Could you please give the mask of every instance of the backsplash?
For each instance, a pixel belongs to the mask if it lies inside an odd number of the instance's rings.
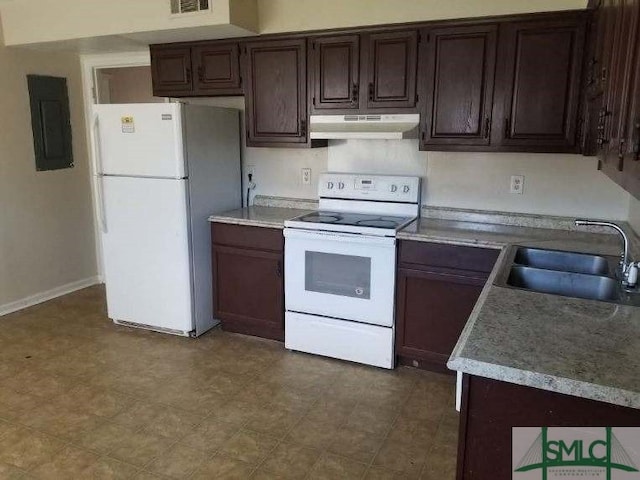
[[[429,206],[566,216],[583,216],[612,219],[627,219],[630,195],[596,169],[596,158],[570,154],[419,152],[416,140],[331,140],[327,148],[306,149],[288,148],[255,148],[243,146],[243,167],[254,166],[256,188],[251,194],[309,199],[316,199],[318,174],[327,171],[380,173],[385,174],[417,175],[423,178],[422,203]],[[194,103],[214,105],[244,110],[244,97],[189,99]],[[510,175],[525,175],[524,193],[520,195],[509,193]],[[311,185],[302,185],[301,168],[312,168]]]

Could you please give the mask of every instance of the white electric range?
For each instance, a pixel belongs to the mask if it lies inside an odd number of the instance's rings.
[[[285,348],[387,368],[394,368],[394,311],[396,256],[396,232],[417,218],[420,206],[420,177],[409,177],[357,174],[327,173],[321,175],[319,189],[319,210],[285,222]]]

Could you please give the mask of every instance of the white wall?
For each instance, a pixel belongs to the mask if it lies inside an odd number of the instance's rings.
[[[243,167],[255,166],[256,194],[309,199],[317,199],[317,174],[325,171],[358,172],[416,175],[423,177],[423,204],[435,206],[567,216],[584,216],[626,220],[629,206],[629,195],[596,169],[596,158],[577,155],[498,153],[463,153],[419,152],[417,140],[343,140],[330,142],[327,148],[301,149],[249,148],[243,145]],[[193,102],[244,109],[244,99],[240,97],[212,99],[192,99]],[[524,195],[509,194],[510,175],[525,175]],[[301,168],[312,168],[312,186],[301,185]],[[640,206],[637,220],[640,226]]]
[[[580,155],[505,153],[448,153],[434,152],[428,154],[428,182],[426,203],[432,205],[474,209],[481,209],[566,216],[584,216],[600,218],[627,219],[629,195],[596,168],[597,164],[595,157],[584,157]],[[510,175],[525,175],[524,194],[518,195],[509,193]]]
[[[450,18],[460,18],[585,8],[588,0],[211,0],[212,12],[175,18],[169,15],[169,0],[24,0],[0,1],[5,24],[5,40],[7,45],[18,45],[57,41],[66,48],[73,46],[94,51],[116,51],[138,41],[153,43],[249,35],[253,32],[271,33],[432,20]],[[68,42],[70,40],[97,37],[96,42]]]
[[[630,195],[629,202],[628,221],[629,223],[636,233],[636,234],[640,236],[640,201],[634,197]]]
[[[85,46],[90,49],[99,43],[63,43],[68,40],[100,37],[107,45],[111,44],[116,52],[119,47],[127,45],[128,39],[132,45],[139,41],[145,43],[181,41],[249,35],[258,29],[255,0],[211,0],[211,11],[172,17],[170,10],[170,0],[31,0],[0,2],[4,32],[5,45],[21,45],[60,41],[66,46],[77,45]],[[239,6],[229,5],[238,2],[244,4]]]
[[[3,113],[0,117],[0,312],[16,308],[29,299],[40,298],[48,292],[55,291],[59,293],[70,286],[92,280],[97,271],[94,243],[92,206],[84,125],[80,64],[77,56],[58,53],[40,53],[27,50],[5,48],[0,42],[0,103]],[[66,77],[68,82],[75,168],[53,171],[36,172],[26,74],[38,74]]]
[[[561,10],[586,8],[587,0],[258,0],[259,24],[259,33],[270,33],[334,28],[452,18],[462,18]]]

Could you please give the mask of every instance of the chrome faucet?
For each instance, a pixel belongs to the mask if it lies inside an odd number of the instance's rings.
[[[580,219],[575,219],[575,226],[598,226],[610,228],[616,230],[621,235],[623,242],[623,250],[620,263],[621,269],[621,279],[623,287],[629,288],[635,286],[637,282],[638,270],[638,265],[635,263],[630,261],[629,252],[629,240],[627,235],[621,227],[614,223],[594,220]]]

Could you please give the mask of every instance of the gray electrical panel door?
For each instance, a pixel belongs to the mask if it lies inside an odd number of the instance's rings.
[[[67,83],[65,78],[34,75],[27,75],[29,93],[36,167],[38,171],[59,169],[73,167],[72,138]]]

